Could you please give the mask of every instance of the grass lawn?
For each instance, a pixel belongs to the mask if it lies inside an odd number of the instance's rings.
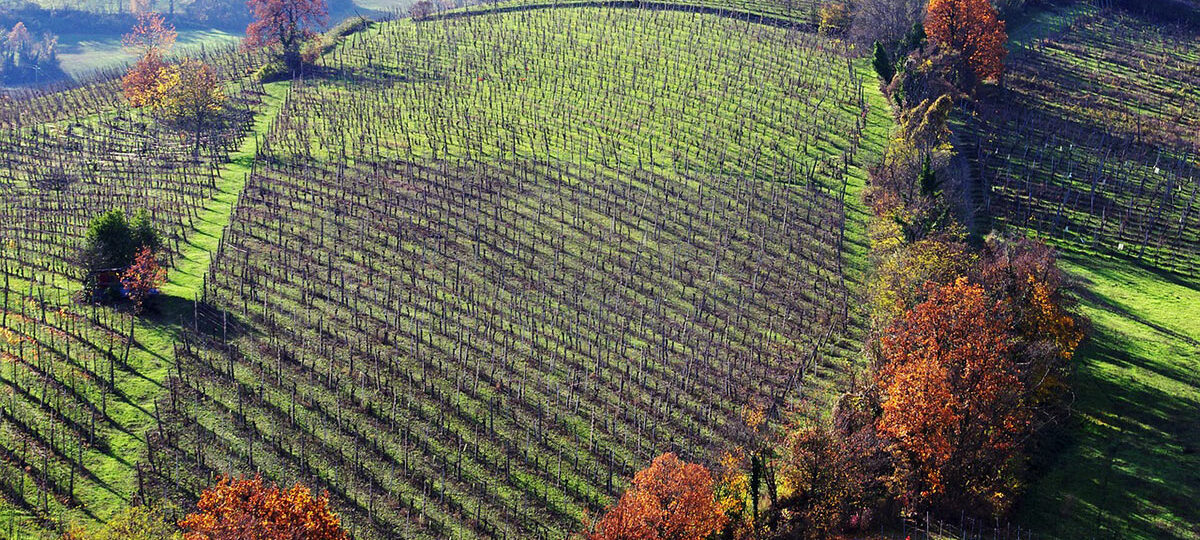
[[[1077,255],[1064,257],[1063,266],[1082,281],[1080,311],[1092,320],[1093,334],[1079,354],[1074,384],[1076,399],[1069,439],[1048,461],[1048,473],[1033,485],[1018,515],[1019,521],[1054,538],[1200,538],[1200,377],[1200,282],[1124,261]]]

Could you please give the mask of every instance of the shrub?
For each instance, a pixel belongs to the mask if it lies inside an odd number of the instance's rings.
[[[314,497],[308,488],[298,484],[284,491],[256,477],[247,479],[223,478],[215,485],[205,490],[197,504],[197,512],[190,514],[178,524],[185,530],[184,538],[188,540],[286,540],[302,538],[308,540],[348,540],[348,536],[340,525],[339,518],[328,507],[328,495]]]
[[[141,506],[131,506],[117,513],[98,531],[89,531],[79,526],[74,526],[62,536],[62,540],[180,540],[182,536],[174,525],[168,521],[164,514],[157,508]]]
[[[128,220],[122,210],[112,210],[96,217],[90,222],[85,235],[81,258],[90,280],[95,272],[108,270],[121,271],[133,264],[138,251],[144,247],[156,252],[161,246],[161,238],[150,222],[148,214],[143,210],[134,215],[133,220]]]
[[[591,540],[700,540],[708,537],[725,526],[727,519],[715,495],[712,476],[702,465],[680,461],[672,452],[657,457],[650,466],[635,475],[632,485],[596,525],[596,532],[590,536]]]

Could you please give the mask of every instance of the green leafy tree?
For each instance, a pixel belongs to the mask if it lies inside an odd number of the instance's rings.
[[[134,250],[132,234],[123,210],[112,210],[94,218],[90,223],[85,236],[84,261],[89,270],[100,270],[126,267],[133,258]]]
[[[90,272],[86,279],[91,280],[94,272],[111,270],[122,271],[134,263],[135,257],[142,248],[148,248],[152,251],[157,251],[162,245],[161,237],[152,225],[148,213],[143,210],[138,211],[130,221],[122,210],[111,210],[96,217],[90,222],[85,235],[81,258],[83,266]],[[95,282],[87,285],[94,286]]]

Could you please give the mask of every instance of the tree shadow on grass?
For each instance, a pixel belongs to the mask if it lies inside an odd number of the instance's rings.
[[[1171,365],[1153,352],[1146,353],[1145,344],[1110,329],[1094,334],[1076,356],[1082,360],[1072,384],[1078,398],[1065,438],[1043,449],[1034,462],[1046,473],[1019,511],[1044,533],[1060,538],[1196,538],[1200,533],[1200,442],[1200,403],[1195,398],[1166,390],[1176,385],[1195,386],[1194,376],[1185,365]],[[1102,297],[1098,303],[1085,298],[1091,305],[1104,309],[1113,304]],[[1185,351],[1178,358],[1189,358]]]

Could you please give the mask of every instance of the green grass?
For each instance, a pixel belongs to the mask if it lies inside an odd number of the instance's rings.
[[[134,61],[136,57],[123,47],[121,35],[105,33],[64,33],[59,36],[59,56],[62,69],[68,75],[77,79],[98,71],[121,67]],[[186,29],[179,30],[174,53],[178,55],[185,55],[202,47],[212,49],[234,44],[240,40],[241,36],[217,29],[198,30]]]
[[[179,340],[180,323],[191,317],[191,302],[199,293],[210,260],[245,182],[258,147],[281,108],[290,82],[268,84],[252,130],[221,167],[215,194],[199,211],[172,268],[156,302],[161,308],[153,317],[137,319],[134,333],[136,346],[131,349],[127,370],[119,370],[116,380],[116,397],[108,400],[107,412],[114,425],[101,431],[100,439],[108,443],[105,450],[93,449],[83,452],[83,466],[95,476],[95,481],[80,480],[76,495],[80,502],[79,509],[59,509],[53,517],[63,523],[80,523],[90,528],[131,503],[137,490],[137,477],[134,466],[146,452],[145,433],[155,425],[155,402],[164,392],[163,384],[172,363],[173,348]],[[20,536],[44,534],[28,514],[10,509],[6,504],[0,522],[12,528]],[[56,276],[50,286],[59,290],[75,290],[79,284],[65,281],[62,276]]]
[[[1048,473],[1031,487],[1018,515],[1020,522],[1054,538],[1174,538],[1183,539],[1200,537],[1200,377],[1200,283],[1130,262],[1083,255],[1064,256],[1063,266],[1083,283],[1080,312],[1090,318],[1094,327],[1090,338],[1077,355],[1077,371],[1072,382],[1076,397],[1068,442],[1048,462]]]

